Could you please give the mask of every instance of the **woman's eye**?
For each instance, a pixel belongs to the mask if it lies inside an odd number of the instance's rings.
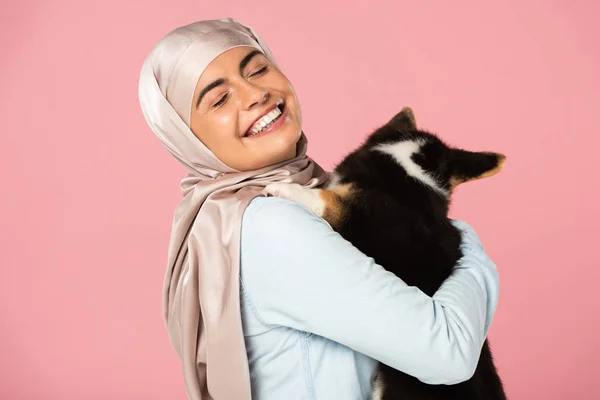
[[[268,66],[264,66],[258,70],[257,71],[250,74],[249,77],[251,77],[265,73],[268,69]]]
[[[213,108],[216,108],[224,104],[228,97],[228,94],[224,94],[213,106]]]

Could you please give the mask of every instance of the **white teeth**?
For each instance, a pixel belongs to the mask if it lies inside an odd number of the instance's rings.
[[[275,107],[272,111],[267,114],[257,121],[252,127],[248,136],[253,136],[259,133],[266,127],[270,125],[280,117],[282,113],[279,107]]]

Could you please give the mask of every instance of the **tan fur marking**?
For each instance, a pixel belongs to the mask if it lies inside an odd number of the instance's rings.
[[[505,156],[501,155],[499,158],[499,161],[496,167],[478,176],[468,179],[457,177],[451,177],[449,184],[452,191],[455,187],[462,183],[477,180],[482,179],[493,176],[500,172],[504,165],[506,160]]]
[[[325,204],[324,210],[322,218],[324,219],[335,229],[343,220],[347,211],[344,200],[351,195],[353,188],[352,184],[345,184],[343,185],[336,186],[330,189],[324,189],[319,192],[319,196]]]
[[[350,195],[350,193],[353,189],[353,185],[350,183],[346,184],[340,185],[334,187],[329,190],[331,190],[343,198],[344,198]]]
[[[411,128],[415,130],[417,126],[416,121],[413,110],[409,107],[403,107],[401,111],[401,113],[407,117],[411,123],[412,124]]]
[[[494,175],[498,173],[502,169],[504,165],[506,160],[506,156],[501,155],[499,158],[498,164],[495,169],[490,170],[479,176],[473,179],[473,180],[486,178]]]
[[[449,182],[450,190],[452,191],[459,185],[465,181],[460,179],[456,177],[451,177]]]

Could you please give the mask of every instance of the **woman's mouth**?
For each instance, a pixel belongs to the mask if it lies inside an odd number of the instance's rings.
[[[284,103],[282,103],[277,105],[274,109],[262,117],[251,126],[244,136],[251,138],[263,136],[274,131],[280,127],[285,121],[287,117],[287,110]]]

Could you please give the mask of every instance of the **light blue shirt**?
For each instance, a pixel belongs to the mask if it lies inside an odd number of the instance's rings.
[[[253,400],[356,400],[369,399],[372,379],[379,361],[430,384],[453,384],[469,379],[475,371],[481,349],[497,305],[499,281],[495,264],[487,257],[475,232],[468,224],[458,221],[453,223],[463,231],[462,251],[464,255],[451,276],[432,297],[407,284],[381,267],[334,231],[328,223],[300,205],[283,199],[259,197],[253,200],[244,213],[241,234],[241,301],[243,326],[249,361]]]

